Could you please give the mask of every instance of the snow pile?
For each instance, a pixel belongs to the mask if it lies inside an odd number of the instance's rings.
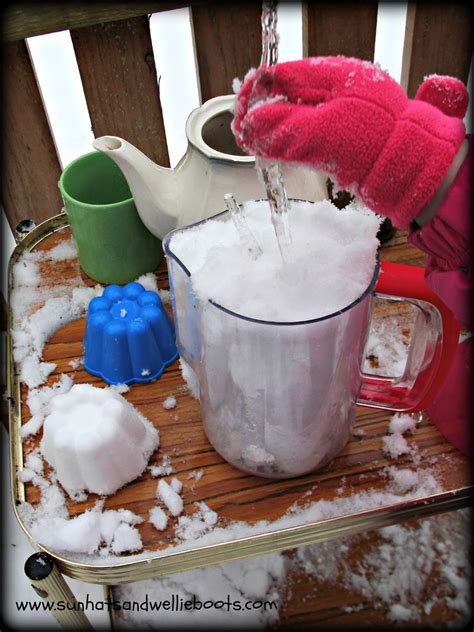
[[[175,599],[175,609],[163,608],[158,611],[125,612],[120,615],[119,628],[131,629],[156,627],[157,616],[163,629],[244,629],[265,628],[278,622],[278,605],[280,601],[280,592],[285,580],[289,566],[289,560],[280,554],[272,554],[175,574],[155,580],[150,580],[117,587],[114,591],[114,598],[123,601],[143,602],[146,596],[149,602],[163,602]],[[260,600],[273,601],[272,607],[257,607]],[[246,607],[248,600],[255,601],[254,606]]]
[[[173,472],[173,468],[171,465],[171,459],[169,455],[165,454],[162,457],[162,464],[158,466],[154,465],[148,467],[152,477],[155,478],[168,475]]]
[[[113,592],[116,599],[142,602],[146,596],[151,601],[164,601],[174,594],[177,606],[189,600],[193,604],[168,612],[160,610],[162,625],[194,625],[205,627],[218,624],[223,628],[238,626],[265,627],[278,621],[278,610],[285,585],[293,570],[301,568],[316,580],[330,586],[342,585],[353,594],[360,597],[361,603],[342,608],[343,613],[357,611],[371,606],[385,611],[387,619],[394,622],[418,622],[437,605],[447,606],[452,612],[452,624],[470,620],[470,586],[471,572],[467,548],[470,537],[469,517],[466,511],[458,511],[423,520],[413,526],[395,525],[374,531],[299,548],[291,559],[284,553],[276,553],[223,564],[148,581],[121,586]],[[273,600],[276,606],[271,610],[255,608],[245,612],[242,608],[201,608],[198,603],[226,601],[227,595],[232,599],[243,603],[249,600]],[[121,613],[120,626],[146,627],[153,623],[156,612],[142,612]],[[446,581],[436,583],[432,578],[435,573]],[[356,555],[362,544],[364,553],[362,557]]]
[[[21,426],[20,431],[21,438],[24,438],[37,433],[42,426],[45,418],[50,410],[50,405],[56,395],[64,394],[70,391],[73,385],[73,380],[66,374],[61,374],[59,381],[49,387],[47,386],[29,390],[27,400],[27,404],[30,410],[31,416],[30,420]]]
[[[182,513],[183,509],[183,501],[180,495],[183,485],[181,481],[174,476],[169,485],[164,479],[160,479],[156,491],[157,500],[161,500],[172,516],[176,517]],[[153,507],[149,512],[149,521],[156,529],[161,531],[167,528],[168,522],[168,518],[164,510],[160,507]]]
[[[142,414],[118,393],[108,389],[100,389],[87,384],[75,385],[65,394],[55,396],[50,402],[50,413],[45,419],[40,451],[55,471],[61,484],[73,498],[87,491],[102,494],[111,494],[128,482],[134,480],[145,470],[149,457],[159,444],[159,433]]]
[[[126,384],[118,384],[114,385],[110,385],[106,387],[109,390],[111,390],[120,394],[122,394],[130,391],[130,386]]]
[[[44,466],[42,457],[39,448],[37,448],[28,454],[25,460],[25,467],[33,471],[37,474],[41,475],[43,472]]]
[[[374,608],[385,608],[389,620],[401,622],[406,621],[418,622],[425,615],[429,614],[434,605],[443,603],[468,621],[470,614],[470,583],[471,569],[469,559],[470,537],[469,514],[464,510],[421,520],[413,526],[397,525],[382,528],[376,531],[300,548],[297,552],[297,563],[316,579],[335,585],[342,584],[348,589],[357,593]],[[353,555],[349,564],[350,553],[362,546],[365,552],[361,559]],[[446,581],[434,583],[433,575],[441,576]]]
[[[180,494],[182,490],[183,486],[182,482],[176,477],[173,477],[170,484],[171,488],[178,494]]]
[[[274,233],[267,201],[244,203],[242,212],[249,227],[264,252],[255,262],[241,243],[239,234],[230,218],[206,221],[198,226],[175,233],[170,243],[170,249],[184,264],[191,273],[193,289],[198,299],[205,301],[210,299],[240,314],[259,319],[278,321],[298,321],[318,318],[335,312],[349,305],[365,291],[373,276],[378,241],[376,237],[381,219],[373,213],[361,213],[352,205],[340,211],[328,200],[314,203],[292,202],[289,218],[291,224],[292,244],[288,261],[283,262]]]
[[[84,315],[90,300],[101,293],[102,289],[99,285],[93,288],[85,287],[74,287],[70,284],[54,288],[55,292],[61,294],[46,299],[41,307],[31,314],[31,310],[35,303],[47,297],[49,291],[41,292],[35,291],[29,292],[30,288],[15,278],[15,288],[12,293],[13,324],[12,333],[14,360],[18,367],[21,379],[30,389],[41,385],[55,368],[54,364],[41,361],[44,345],[49,337],[62,326]],[[21,266],[25,255],[14,265]]]
[[[149,272],[139,277],[134,281],[142,284],[146,291],[151,291],[158,292],[158,286],[156,277],[153,272]]]
[[[160,297],[162,302],[164,305],[169,304],[171,303],[170,296],[170,292],[171,291],[162,289],[157,291]]]
[[[125,509],[102,511],[103,501],[99,501],[93,509],[73,518],[69,518],[64,496],[58,486],[43,481],[41,488],[41,502],[35,509],[28,503],[23,503],[19,508],[20,517],[30,529],[33,539],[45,547],[55,551],[72,553],[77,552],[96,553],[100,556],[141,550],[143,547],[139,532],[134,525],[141,523],[142,518]]]
[[[416,425],[415,421],[411,415],[402,413],[396,413],[391,419],[388,430],[389,430],[389,434],[383,438],[383,451],[388,457],[397,458],[404,454],[411,454],[416,448],[414,447],[410,447],[407,441],[403,435],[407,432],[413,433],[415,431]]]
[[[161,507],[153,507],[149,512],[149,522],[158,530],[162,531],[166,529],[168,522],[168,518],[166,514]]]
[[[392,416],[390,420],[388,429],[389,433],[394,434],[404,434],[405,432],[409,432],[414,433],[416,429],[416,423],[414,419],[410,414],[402,413],[397,413]]]
[[[200,388],[199,379],[195,372],[189,364],[180,356],[179,361],[180,367],[183,379],[189,389],[190,393],[195,399],[200,400]]]
[[[159,289],[156,277],[153,272],[149,272],[139,277],[134,281],[142,284],[145,290],[157,292],[163,304],[170,304],[170,292],[167,290]]]
[[[45,252],[44,255],[45,258],[55,261],[60,261],[72,259],[78,257],[77,247],[73,239],[71,239],[62,241],[50,250]]]
[[[156,494],[157,498],[163,502],[173,516],[177,516],[181,514],[183,510],[183,500],[176,490],[176,486],[174,487],[168,484],[164,479],[160,479],[158,483]]]
[[[202,468],[198,470],[193,470],[188,473],[188,479],[192,479],[199,480],[201,479],[204,473],[204,471]]]
[[[365,358],[363,366],[363,370],[365,373],[395,377],[403,375],[408,355],[408,337],[404,335],[405,328],[402,328],[396,320],[391,319],[382,321],[373,320],[370,328],[365,350]]]
[[[209,528],[209,521],[214,519],[214,515],[210,518],[203,515],[203,506],[199,504],[200,510],[190,515],[180,516],[176,528],[176,534],[179,542],[176,546],[168,548],[168,552],[185,550],[191,547],[204,546],[237,539],[244,537],[329,519],[344,515],[399,503],[407,500],[426,496],[442,491],[441,486],[432,473],[426,470],[419,470],[415,487],[410,488],[409,493],[401,493],[393,488],[390,482],[384,490],[373,489],[356,493],[329,501],[323,499],[315,501],[304,507],[294,506],[290,507],[286,514],[280,518],[273,521],[262,520],[252,524],[242,521],[233,521],[223,526],[216,526]]]
[[[194,541],[206,534],[211,532],[218,521],[218,514],[207,506],[203,501],[196,503],[198,510],[189,516],[181,516],[178,521],[178,524],[175,531],[177,540],[183,542]]]
[[[407,493],[419,484],[419,472],[417,471],[406,468],[401,469],[393,466],[388,468],[388,474],[390,475],[392,482],[392,488],[398,493]]]
[[[38,448],[29,453],[26,458],[24,464],[23,469],[17,472],[17,478],[24,483],[29,482],[33,482],[33,484],[41,484],[44,465],[42,456]]]
[[[168,396],[163,402],[162,404],[164,409],[169,410],[175,408],[177,403],[176,398],[177,397],[172,396]]]
[[[40,280],[40,273],[38,263],[42,258],[42,254],[39,252],[25,252],[13,266],[12,270],[13,274],[13,283],[15,287],[33,288],[39,284]]]

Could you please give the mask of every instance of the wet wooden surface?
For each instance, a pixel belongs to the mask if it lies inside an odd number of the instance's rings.
[[[244,473],[225,462],[215,451],[206,439],[201,423],[199,402],[191,396],[182,378],[179,363],[175,361],[156,382],[144,385],[133,385],[124,397],[136,406],[160,431],[160,448],[152,455],[149,465],[161,465],[163,455],[169,455],[173,472],[166,480],[176,476],[183,482],[184,513],[189,514],[196,512],[195,502],[202,501],[219,514],[220,525],[232,520],[244,520],[250,523],[280,518],[293,505],[304,506],[319,499],[332,500],[370,489],[384,489],[387,483],[386,466],[407,467],[414,466],[413,455],[404,455],[395,460],[387,457],[382,450],[382,441],[387,432],[390,413],[368,408],[358,407],[353,437],[339,456],[320,472],[293,479],[280,481],[261,478]],[[406,436],[409,444],[417,446],[419,462],[416,467],[433,469],[447,491],[470,483],[469,462],[446,441],[423,413],[415,434]],[[173,520],[164,532],[157,531],[148,521],[148,512],[156,503],[156,481],[147,469],[140,477],[105,499],[104,509],[127,508],[145,519],[138,527],[145,549],[150,551],[165,548],[174,538]],[[81,359],[85,318],[67,324],[56,332],[46,344],[43,355],[44,361],[57,363],[56,369],[48,379],[48,385],[56,382],[62,373],[70,374],[75,383],[89,383],[103,388],[105,384],[101,380],[88,374],[81,365],[74,371],[69,362]],[[296,574],[291,593],[291,604],[284,607],[289,624],[308,625],[314,620],[317,605],[308,606],[309,595],[323,589],[314,584],[314,580]],[[87,285],[96,285],[80,271],[76,260],[57,262],[43,260],[40,264],[44,285],[72,282],[80,276]],[[404,233],[398,232],[381,253],[381,258],[423,266],[424,255],[407,245]],[[74,516],[93,506],[99,497],[91,493],[85,502],[68,501],[69,515]],[[71,236],[67,228],[43,240],[38,249],[48,249]],[[30,484],[25,484],[26,499],[35,505],[39,500],[39,489]],[[28,389],[22,384],[22,422],[26,423],[31,416],[26,402]],[[163,261],[157,272],[159,289],[167,289],[166,265]],[[37,447],[41,439],[40,433],[24,443],[24,456]],[[343,592],[327,586],[328,595],[343,601],[349,597]],[[167,396],[176,396],[176,407],[168,411],[162,405]],[[317,617],[331,617],[326,604]],[[192,475],[200,469],[203,475],[198,481]],[[346,625],[348,613],[343,613],[345,618],[335,621]],[[358,622],[362,614],[353,613]]]

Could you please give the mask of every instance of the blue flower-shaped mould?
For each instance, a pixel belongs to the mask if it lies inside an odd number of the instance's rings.
[[[135,281],[122,287],[113,284],[105,288],[102,295],[93,299],[89,304],[84,341],[84,367],[89,373],[100,377],[109,384],[146,383],[159,377],[167,366],[178,358],[174,328],[158,294],[152,291],[146,291],[142,285]]]

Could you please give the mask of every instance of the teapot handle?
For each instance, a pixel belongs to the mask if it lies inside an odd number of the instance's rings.
[[[414,412],[426,409],[439,391],[451,366],[458,344],[460,324],[446,305],[429,287],[425,281],[423,268],[383,261],[375,289],[374,295],[385,300],[405,300],[419,309],[405,367],[402,377],[391,377],[362,374],[362,385],[357,403],[366,406],[406,412]]]

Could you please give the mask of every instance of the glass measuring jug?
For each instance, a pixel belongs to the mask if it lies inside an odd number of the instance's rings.
[[[236,467],[252,474],[274,478],[287,478],[305,474],[323,467],[341,451],[350,437],[357,404],[409,412],[423,409],[435,395],[449,367],[457,342],[459,327],[451,313],[425,284],[421,268],[375,261],[371,281],[356,300],[333,314],[304,321],[277,322],[248,317],[211,300],[202,300],[196,297],[188,265],[173,252],[173,238],[178,232],[191,229],[194,225],[169,233],[164,239],[179,352],[195,373],[199,385],[203,426],[209,441],[221,456]],[[417,308],[418,313],[403,375],[397,378],[363,374],[361,367],[370,324],[373,296],[394,300],[407,300]],[[225,221],[226,211],[205,221]]]

